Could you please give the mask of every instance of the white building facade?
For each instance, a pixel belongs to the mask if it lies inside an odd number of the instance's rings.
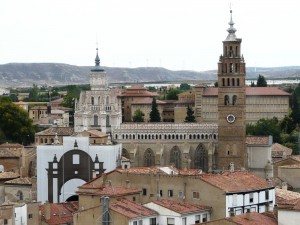
[[[63,137],[63,145],[37,145],[37,195],[38,201],[44,202],[47,201],[54,203],[61,202],[72,199],[76,194],[77,187],[82,185],[101,173],[110,171],[116,168],[120,163],[120,157],[122,148],[122,144],[110,145],[106,144],[100,145],[90,145],[89,141],[89,137]]]
[[[121,99],[117,99],[118,91],[108,88],[106,73],[104,69],[100,67],[100,59],[98,55],[98,49],[95,61],[95,67],[91,70],[90,77],[90,83],[91,91],[83,91],[81,92],[79,100],[75,100],[74,128],[75,132],[80,132],[84,130],[96,129],[108,133],[116,127],[120,125],[122,121],[121,106]]]

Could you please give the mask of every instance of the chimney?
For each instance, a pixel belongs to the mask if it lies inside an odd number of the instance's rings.
[[[281,189],[284,190],[288,190],[288,186],[287,182],[282,182],[282,185]]]
[[[49,202],[47,200],[44,205],[44,213],[46,215],[44,215],[47,222],[50,218],[51,216],[51,206]]]
[[[250,208],[247,208],[246,211],[246,217],[245,217],[247,220],[251,220],[251,215]]]
[[[232,161],[229,166],[230,166],[230,172],[234,172],[234,163]]]

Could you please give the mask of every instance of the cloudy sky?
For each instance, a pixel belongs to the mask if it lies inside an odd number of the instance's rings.
[[[89,66],[94,64],[96,42],[98,45],[102,66],[128,67],[163,67],[173,70],[194,70],[199,71],[216,69],[219,56],[222,52],[222,41],[226,39],[229,19],[229,3],[232,2],[233,16],[237,37],[242,38],[242,52],[248,66],[283,66],[300,65],[300,0],[294,0],[152,0],[0,0],[0,64],[15,62],[50,62]]]

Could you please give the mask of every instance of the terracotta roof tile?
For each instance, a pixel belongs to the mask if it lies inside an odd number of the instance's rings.
[[[283,157],[290,156],[292,153],[292,149],[289,148],[282,145],[278,143],[274,143],[272,146],[272,157]]]
[[[37,136],[42,135],[51,135],[55,136],[57,134],[59,136],[69,136],[73,134],[74,132],[74,128],[70,127],[51,127],[53,128],[49,128],[43,131],[36,133]]]
[[[277,205],[278,207],[278,209],[282,209],[296,211],[300,211],[300,198],[296,199],[293,199],[279,202]]]
[[[285,96],[289,96],[290,94],[276,87],[246,87],[246,96],[266,96],[270,95]],[[208,88],[205,88],[204,91],[203,95],[206,96],[217,96],[218,94],[218,88],[212,87]]]
[[[1,172],[0,175],[0,179],[14,179],[19,177],[19,174],[12,172]]]
[[[80,133],[85,133],[86,132],[92,135],[91,137],[106,137],[109,135],[107,133],[96,130],[87,130]]]
[[[43,221],[50,225],[69,224],[73,224],[73,213],[78,210],[78,202],[66,202],[62,203],[58,203],[50,204],[50,219],[48,220],[46,220],[45,215],[45,210],[46,204],[40,206],[41,213],[42,217],[42,221]]]
[[[258,177],[255,175],[249,172],[245,171],[236,171],[232,172],[226,171],[220,174],[203,174],[199,176],[199,178],[208,183],[226,192],[246,192],[248,191],[264,189],[274,187],[274,186],[263,179]]]
[[[270,144],[269,140],[269,136],[247,136],[246,139],[246,143],[249,145],[268,145]]]
[[[144,97],[146,98],[141,98],[137,99],[133,102],[131,103],[132,105],[137,104],[152,104],[153,99],[148,97],[149,98]],[[165,102],[160,100],[156,100],[156,103],[159,104],[166,104]]]
[[[180,202],[172,200],[164,199],[157,201],[151,201],[154,203],[168,209],[181,214],[192,213],[194,212],[205,211],[211,210],[212,208],[208,206],[201,205],[189,203]]]
[[[125,92],[119,95],[121,97],[153,97],[158,96],[158,94],[153,92],[145,91],[141,92],[138,92],[140,93],[134,92]]]
[[[278,188],[275,189],[276,202],[277,204],[281,204],[281,203],[289,200],[300,199],[300,193],[291,191]]]
[[[75,193],[82,194],[90,195],[109,196],[121,196],[133,194],[137,194],[141,193],[142,190],[140,189],[128,188],[117,186],[110,185],[106,184],[107,185],[99,184],[94,184],[90,182],[79,187],[78,191]]]
[[[124,198],[120,199],[119,199],[108,207],[112,210],[121,214],[127,217],[132,219],[135,218],[148,217],[152,216],[156,216],[157,214],[158,213],[153,210],[149,209],[137,203]]]
[[[32,185],[32,179],[28,177],[22,177],[18,178],[11,180],[5,182],[5,184],[10,184],[25,185]]]
[[[251,212],[248,216],[247,213],[238,215],[230,218],[225,218],[229,221],[235,222],[236,223],[240,225],[277,225],[277,220],[266,215],[259,213],[255,212]]]

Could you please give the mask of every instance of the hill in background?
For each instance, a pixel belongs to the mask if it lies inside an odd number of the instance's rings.
[[[89,74],[92,67],[53,63],[11,63],[0,65],[0,86],[32,86],[33,84],[42,85],[55,85],[78,84],[89,83]],[[112,83],[133,82],[150,82],[173,81],[200,80],[217,80],[217,71],[214,70],[198,72],[194,71],[174,71],[163,68],[153,67],[127,68],[103,67],[107,73],[108,82]],[[260,73],[269,79],[275,79],[300,78],[300,66],[290,66],[286,67],[281,67],[261,68],[247,67],[247,79],[256,79]]]

